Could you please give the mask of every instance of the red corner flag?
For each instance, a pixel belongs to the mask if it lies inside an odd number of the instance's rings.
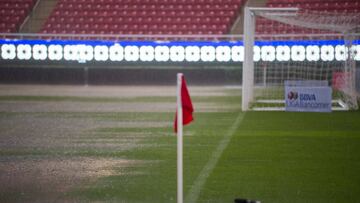
[[[187,87],[183,74],[181,77],[181,101],[183,116],[183,125],[189,124],[189,123],[193,121],[193,117],[192,114],[194,110],[193,107],[192,103]],[[177,132],[177,112],[176,112],[174,124],[174,131]]]

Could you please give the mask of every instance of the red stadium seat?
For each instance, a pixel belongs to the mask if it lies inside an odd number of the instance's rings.
[[[0,5],[0,23],[6,23],[1,25],[1,32],[17,32],[20,26],[24,21],[26,17],[30,12],[35,2],[36,1],[30,0],[1,0]]]
[[[86,32],[106,34],[104,33],[162,34],[187,34],[193,33],[196,34],[210,34],[228,33],[231,25],[235,20],[240,8],[244,4],[244,0],[59,0],[58,4],[45,24],[42,30],[47,30],[48,28],[59,27],[63,29],[61,32],[72,33],[84,33]]]

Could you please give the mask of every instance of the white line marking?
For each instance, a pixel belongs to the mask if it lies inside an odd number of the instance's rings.
[[[207,179],[215,167],[223,152],[227,147],[233,135],[242,121],[245,114],[246,113],[240,112],[232,126],[229,129],[226,133],[217,147],[213,152],[209,160],[200,173],[194,182],[194,183],[188,193],[184,202],[188,203],[192,203],[196,202],[199,197],[201,190],[206,182]]]

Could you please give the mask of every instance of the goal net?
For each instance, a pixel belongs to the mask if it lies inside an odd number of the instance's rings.
[[[243,66],[242,103],[242,111],[253,110],[285,110],[284,90],[286,81],[304,81],[308,84],[316,86],[317,81],[332,87],[332,110],[350,110],[358,108],[357,103],[355,84],[355,78],[356,60],[360,59],[359,26],[359,14],[349,14],[343,15],[300,10],[296,8],[245,8],[244,33],[244,49],[245,54]]]

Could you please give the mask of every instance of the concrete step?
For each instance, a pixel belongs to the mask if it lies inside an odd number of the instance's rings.
[[[43,25],[46,21],[47,19],[50,15],[52,11],[55,7],[57,3],[57,0],[39,0],[38,2],[31,13],[28,17],[28,18],[20,29],[21,34],[22,33],[39,33]]]

